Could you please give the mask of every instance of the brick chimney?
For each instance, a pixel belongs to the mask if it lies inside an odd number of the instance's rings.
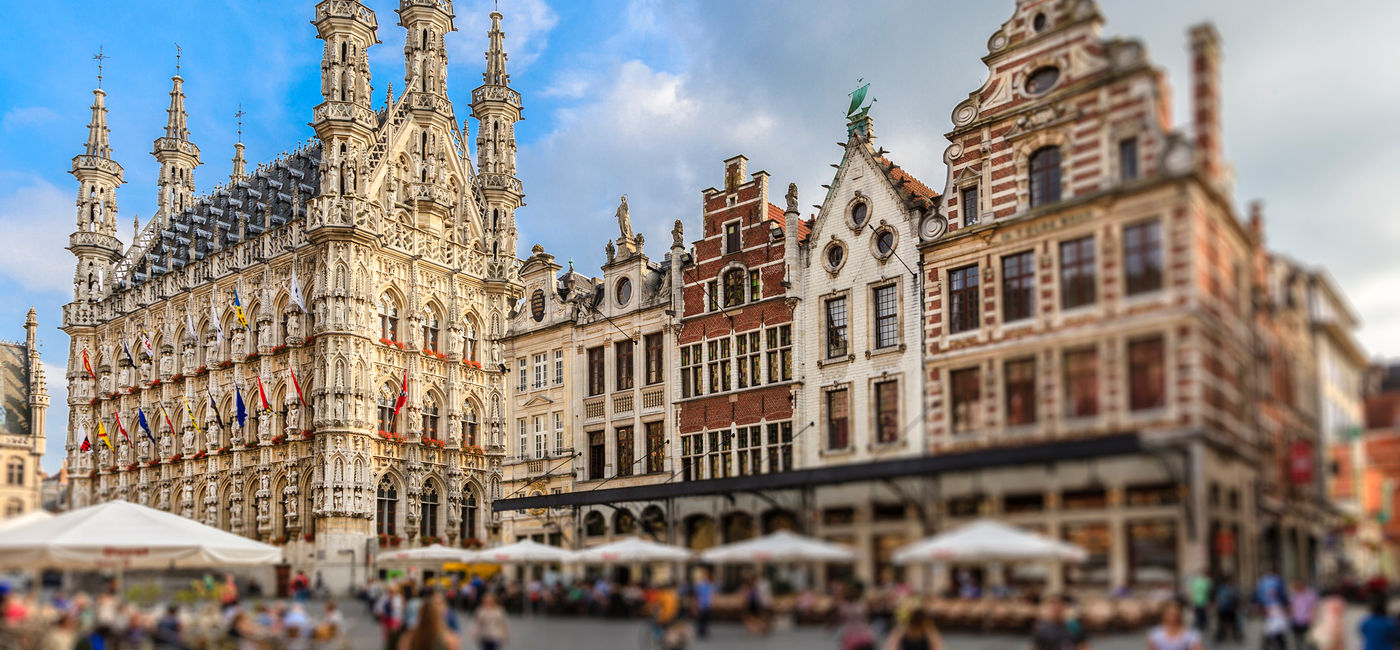
[[[1222,144],[1220,113],[1220,37],[1211,23],[1203,23],[1190,28],[1190,35],[1192,71],[1192,109],[1195,158],[1197,166],[1210,181],[1221,181],[1225,175],[1221,152]]]

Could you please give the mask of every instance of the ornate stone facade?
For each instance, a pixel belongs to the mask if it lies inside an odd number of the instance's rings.
[[[64,307],[64,330],[70,335],[68,463],[72,482],[70,508],[120,498],[161,508],[248,536],[286,545],[294,568],[321,569],[328,585],[343,585],[372,542],[414,545],[488,535],[480,514],[499,494],[504,414],[501,341],[509,308],[520,297],[513,214],[524,198],[515,175],[513,121],[520,118],[520,94],[509,88],[499,13],[493,13],[486,82],[473,93],[472,114],[484,125],[480,165],[474,165],[465,147],[466,135],[447,96],[445,35],[453,29],[452,3],[403,0],[397,13],[406,32],[404,93],[373,107],[367,49],[376,42],[376,14],[355,0],[325,0],[316,5],[314,25],[323,42],[322,102],[310,112],[316,137],[245,175],[239,143],[233,178],[201,197],[194,193],[193,170],[200,160],[185,125],[182,80],[176,75],[166,132],[154,149],[163,171],[158,211],[128,250],[117,242],[115,193],[123,168],[110,159],[103,92],[96,91],[87,149],[73,161],[80,188],[78,223],[71,249],[78,258],[74,301]],[[85,430],[94,453],[80,451]],[[149,424],[150,436],[138,423],[138,408]],[[119,416],[130,441],[118,432]]]
[[[37,336],[38,322],[35,310],[30,308],[24,326],[26,334],[24,341],[0,341],[0,466],[5,473],[0,485],[0,519],[16,516],[41,508],[41,482],[45,479],[39,463],[46,447],[46,414],[49,403],[46,377],[41,359]]]

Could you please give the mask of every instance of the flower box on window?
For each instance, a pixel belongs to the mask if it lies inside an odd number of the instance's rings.
[[[171,462],[174,462],[182,460],[183,456],[178,453],[173,455],[170,459]]]
[[[208,455],[206,451],[202,450],[196,453],[193,457],[196,460],[203,459]]]
[[[478,445],[473,444],[471,445],[466,445],[463,449],[466,453],[474,455],[484,455],[484,450]]]
[[[204,374],[208,371],[208,366],[198,366],[194,372],[196,376]]]
[[[314,533],[306,533],[302,535],[303,541],[308,542],[313,542],[315,538]]]
[[[138,467],[138,463],[131,463],[127,465],[126,465],[125,469],[128,471],[133,471],[137,469]]]

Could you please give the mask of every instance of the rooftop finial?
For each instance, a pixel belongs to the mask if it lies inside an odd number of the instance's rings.
[[[99,45],[99,52],[92,57],[97,61],[98,72],[97,77],[98,82],[97,87],[101,90],[103,77],[103,63],[105,59],[111,58],[103,53],[103,46]]]
[[[235,115],[237,122],[237,138],[238,142],[241,142],[242,125],[243,121],[242,119],[246,114],[241,107],[241,102]]]
[[[174,43],[177,50],[176,63],[176,75],[178,76],[180,73],[181,64],[182,50],[178,43]]]
[[[493,11],[490,15],[492,25],[488,33],[489,43],[489,48],[486,54],[487,62],[487,67],[484,73],[484,80],[487,85],[509,85],[509,76],[506,71],[506,65],[507,55],[504,48],[504,33],[501,29],[501,20],[503,16],[497,11]]]

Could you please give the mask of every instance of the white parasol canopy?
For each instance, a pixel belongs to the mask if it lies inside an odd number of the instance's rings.
[[[900,564],[938,562],[1012,562],[1035,561],[1065,561],[1082,562],[1087,556],[1085,550],[1077,546],[993,520],[984,519],[902,547],[893,554],[893,561]]]
[[[82,508],[16,528],[0,531],[0,567],[72,569],[110,567],[159,569],[172,567],[187,568],[274,564],[282,560],[281,549],[220,530],[180,516],[120,500],[116,500]]]
[[[435,544],[424,547],[389,552],[379,554],[376,561],[380,563],[418,563],[471,562],[476,554],[466,550],[447,547],[440,544]]]
[[[587,564],[617,564],[663,562],[684,562],[693,558],[694,554],[691,550],[682,547],[644,540],[637,537],[629,537],[618,541],[578,551],[574,555],[574,561]]]
[[[767,535],[711,548],[702,552],[700,557],[704,562],[719,563],[777,563],[800,562],[855,562],[856,553],[848,547],[782,530]]]
[[[476,562],[500,564],[546,564],[568,562],[574,560],[574,553],[564,549],[539,543],[529,539],[523,539],[514,543],[490,549],[486,549],[475,553],[472,559]]]
[[[28,525],[35,522],[51,519],[55,515],[45,510],[35,510],[10,518],[0,520],[0,531],[8,530]]]

